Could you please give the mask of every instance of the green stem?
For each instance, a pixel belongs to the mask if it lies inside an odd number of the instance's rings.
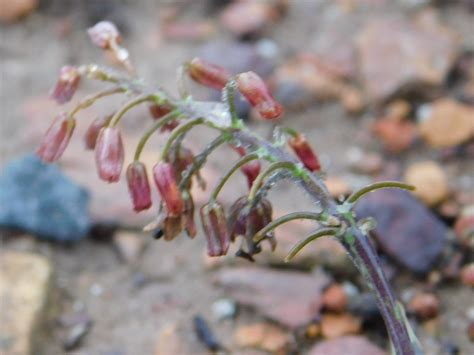
[[[331,228],[324,228],[309,236],[294,246],[284,260],[286,262],[288,262],[293,258],[308,244],[318,238],[325,236],[332,236],[337,234],[337,229]]]
[[[253,153],[246,155],[237,161],[230,170],[228,170],[226,174],[222,176],[217,185],[214,189],[211,194],[210,200],[216,200],[220,192],[225,184],[232,175],[240,168],[247,163],[253,160],[259,159],[259,158],[258,154],[254,153]]]
[[[125,90],[124,88],[118,87],[112,87],[114,88],[109,88],[92,95],[86,97],[77,104],[70,113],[68,117],[74,117],[79,111],[87,108],[94,104],[98,99],[118,93],[124,92]]]
[[[235,127],[239,127],[241,122],[238,116],[235,104],[235,88],[236,84],[235,79],[231,79],[226,85],[224,89],[225,91],[225,101],[227,102],[230,114],[231,114],[232,126]]]
[[[280,128],[282,132],[283,132],[289,135],[294,138],[298,136],[299,134],[299,132],[292,128],[288,127],[284,127]]]
[[[287,161],[277,162],[273,163],[265,170],[260,173],[257,177],[253,183],[250,191],[248,196],[249,202],[252,202],[256,195],[265,178],[269,175],[276,170],[281,169],[285,169],[289,170],[293,172],[296,167],[295,163]]]
[[[354,203],[367,193],[380,189],[387,188],[398,188],[412,191],[416,188],[414,186],[399,182],[395,181],[386,181],[372,184],[365,187],[355,192],[347,198],[347,202]]]
[[[258,243],[264,239],[266,234],[282,224],[298,219],[308,219],[318,221],[320,217],[320,214],[312,212],[294,212],[281,217],[273,221],[257,232],[253,238],[254,242]]]
[[[173,130],[166,143],[161,155],[161,160],[166,160],[167,157],[172,146],[174,141],[180,136],[184,134],[188,131],[195,126],[203,123],[205,119],[201,118],[197,118],[187,122]]]
[[[109,124],[109,127],[115,127],[126,112],[127,112],[134,107],[144,102],[151,101],[155,99],[155,95],[151,95],[147,94],[148,95],[141,95],[137,97],[136,97],[129,101],[118,111],[115,114],[112,118]]]
[[[145,133],[141,138],[136,148],[134,158],[135,160],[139,160],[141,154],[144,148],[144,147],[149,139],[153,134],[156,131],[180,115],[178,111],[172,111],[161,118],[147,131]]]

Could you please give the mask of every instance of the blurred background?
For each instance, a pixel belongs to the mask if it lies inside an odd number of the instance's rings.
[[[403,304],[427,354],[474,354],[473,252],[474,214],[474,1],[384,0],[204,0],[196,1],[136,0],[0,0],[1,41],[0,220],[2,248],[0,262],[0,354],[98,354],[102,355],[169,354],[206,354],[217,348],[235,354],[380,354],[388,352],[388,342],[376,305],[339,244],[326,238],[310,245],[290,265],[282,262],[292,245],[315,228],[310,223],[292,222],[277,230],[278,247],[274,253],[265,250],[253,263],[230,256],[208,259],[203,234],[191,241],[182,235],[169,244],[140,231],[153,218],[157,209],[138,214],[133,213],[125,182],[109,186],[97,178],[92,154],[84,150],[82,136],[92,119],[112,112],[121,101],[111,97],[81,113],[70,146],[58,164],[45,167],[32,153],[54,116],[63,109],[48,98],[62,65],[96,64],[115,65],[90,43],[85,30],[102,19],[115,22],[139,74],[149,83],[176,92],[176,69],[180,63],[197,56],[226,67],[234,74],[252,69],[264,78],[287,110],[282,123],[304,132],[321,159],[329,189],[336,198],[379,179],[397,179],[416,185],[415,196],[391,191],[373,194],[358,206],[359,216],[375,216],[378,224],[372,239],[381,257],[386,274]],[[305,195],[288,183],[280,183],[270,194],[276,216],[312,207]],[[128,113],[122,122],[128,162],[142,131],[152,123],[145,106]],[[231,149],[221,149],[202,172],[210,188],[237,157]],[[243,101],[239,102],[239,114],[264,137],[272,130]],[[246,180],[237,175],[221,196],[227,206],[246,192]],[[190,137],[188,144],[196,154],[208,143],[212,133],[198,129]],[[156,161],[165,138],[156,137],[144,153],[144,160],[151,165]],[[218,101],[217,93],[191,84],[195,98]],[[75,100],[99,89],[99,85],[83,80]],[[196,205],[206,202],[207,193],[196,190]]]

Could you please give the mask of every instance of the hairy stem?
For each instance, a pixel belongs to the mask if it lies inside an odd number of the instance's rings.
[[[179,137],[184,134],[195,126],[203,123],[205,119],[201,118],[197,118],[197,119],[192,120],[185,123],[178,127],[173,130],[166,143],[161,155],[161,159],[164,160],[168,157],[169,152],[172,146],[174,141]]]
[[[326,236],[332,236],[336,235],[338,230],[334,228],[324,228],[312,234],[301,241],[292,248],[289,253],[285,258],[283,261],[288,262],[293,258],[308,244],[318,238]]]
[[[69,115],[70,117],[74,117],[78,112],[89,107],[95,103],[95,102],[101,98],[126,91],[124,89],[120,87],[113,87],[104,90],[92,95],[86,97],[77,104],[70,113]]]
[[[416,187],[401,182],[393,181],[383,181],[385,182],[380,182],[369,185],[355,192],[350,196],[348,197],[347,202],[351,203],[355,203],[359,199],[368,193],[379,189],[388,188],[398,188],[406,190],[413,191]]]
[[[153,95],[144,94],[146,95],[140,95],[127,102],[120,110],[116,112],[114,116],[112,118],[109,124],[109,127],[114,127],[117,125],[124,114],[134,107],[144,102],[151,101],[156,97]]]
[[[343,245],[349,254],[355,265],[364,278],[367,283],[376,296],[378,305],[386,326],[389,335],[397,355],[415,355],[416,353],[404,322],[403,315],[399,314],[395,298],[389,285],[381,269],[378,257],[366,235],[361,232],[358,228],[352,225],[341,239]]]

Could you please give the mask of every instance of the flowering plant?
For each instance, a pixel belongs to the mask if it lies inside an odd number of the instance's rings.
[[[46,133],[37,151],[43,161],[51,163],[60,158],[73,134],[76,114],[106,96],[122,94],[129,100],[112,115],[93,121],[85,134],[86,149],[94,149],[97,171],[100,179],[113,184],[120,179],[124,161],[124,147],[118,124],[126,112],[141,104],[147,104],[154,123],[143,135],[136,148],[133,161],[126,169],[126,178],[134,210],[139,212],[152,207],[151,188],[146,166],[139,160],[143,149],[150,137],[157,132],[170,132],[158,162],[152,169],[153,179],[161,198],[158,217],[144,229],[153,231],[156,237],[171,241],[184,230],[191,239],[197,234],[191,185],[194,179],[203,189],[206,185],[199,174],[209,155],[224,144],[231,145],[240,156],[231,169],[224,174],[210,194],[209,201],[198,210],[207,242],[208,255],[213,256],[225,255],[233,241],[243,240],[236,255],[252,260],[262,249],[262,242],[267,240],[273,250],[276,245],[274,230],[281,224],[298,219],[310,219],[318,222],[320,228],[295,246],[285,260],[290,260],[311,241],[324,236],[331,236],[340,241],[375,294],[390,337],[394,352],[398,354],[416,354],[422,351],[406,319],[403,307],[396,301],[381,269],[377,255],[367,237],[374,224],[371,219],[357,220],[354,210],[357,201],[369,192],[383,188],[398,188],[412,190],[412,187],[399,182],[381,182],[370,185],[354,193],[343,201],[335,201],[330,195],[325,185],[318,156],[303,135],[295,130],[277,126],[273,141],[265,140],[249,130],[236,112],[234,94],[237,89],[263,120],[275,123],[283,116],[283,108],[273,97],[263,80],[254,71],[232,75],[221,67],[196,58],[182,65],[178,71],[179,97],[175,98],[161,89],[152,88],[137,79],[127,51],[121,44],[122,38],[113,23],[101,22],[88,30],[92,42],[104,50],[112,53],[128,74],[120,74],[96,65],[63,68],[52,94],[53,99],[62,104],[71,100],[81,81],[86,78],[103,82],[109,85],[106,89],[83,99],[70,112],[58,115]],[[265,197],[274,184],[282,179],[290,179],[306,191],[314,201],[314,211],[295,212],[273,220],[271,202]],[[249,188],[248,196],[239,197],[227,212],[218,199],[221,190],[231,176],[239,170],[245,175]],[[195,156],[185,145],[185,135],[198,124],[215,130],[220,134]],[[194,100],[187,90],[186,82],[188,78],[202,85],[222,92],[222,102],[204,102]]]

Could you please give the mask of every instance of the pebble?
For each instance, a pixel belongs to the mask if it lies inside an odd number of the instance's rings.
[[[407,118],[410,113],[412,109],[412,108],[410,104],[407,100],[399,99],[394,101],[393,101],[388,104],[386,110],[386,116],[396,121],[401,121]]]
[[[441,148],[455,146],[467,141],[474,136],[474,107],[463,104],[448,98],[443,98],[434,102],[430,105],[430,109],[425,118],[419,124],[419,130],[422,137],[428,145],[434,148]]]
[[[291,339],[290,335],[279,327],[268,323],[255,323],[253,324],[238,326],[234,333],[234,341],[237,346],[241,348],[253,348],[263,350],[272,353],[285,353],[285,349],[287,349]]]
[[[56,165],[44,164],[35,154],[29,154],[11,161],[5,166],[0,177],[0,227],[8,229],[16,229],[28,232],[43,239],[62,241],[76,241],[85,237],[91,228],[91,220],[89,214],[89,193],[83,188],[73,182],[62,173]]]
[[[456,221],[454,225],[454,229],[457,240],[462,247],[467,248],[473,250],[474,248],[474,205],[469,205],[464,207]]]
[[[349,185],[343,178],[336,176],[330,176],[326,178],[325,183],[330,193],[334,198],[338,198],[342,196],[348,196],[351,192],[352,190]]]
[[[130,264],[136,262],[139,258],[144,250],[145,246],[145,236],[138,233],[131,232],[125,231],[119,231],[114,234],[113,241],[114,245],[116,248],[121,259],[125,262]]]
[[[308,355],[340,355],[344,354],[351,355],[382,355],[386,354],[385,351],[369,341],[369,340],[362,336],[345,336],[334,339],[322,341],[317,343],[308,351]]]
[[[333,284],[324,291],[323,296],[323,308],[329,311],[339,313],[343,312],[346,308],[348,302],[348,298],[344,286],[337,284]]]
[[[411,164],[407,169],[404,176],[404,180],[408,184],[415,186],[414,194],[429,207],[437,205],[447,198],[449,191],[447,179],[445,172],[437,162],[433,161],[424,161]]]
[[[343,87],[340,94],[341,101],[344,108],[348,113],[353,114],[360,114],[364,109],[366,105],[365,99],[362,92],[358,89],[354,87],[348,87]]]
[[[362,329],[362,322],[361,318],[352,315],[348,313],[341,314],[324,314],[321,319],[321,328],[322,334],[325,338],[330,339],[337,338],[345,335],[354,334],[360,333]]]
[[[411,147],[418,135],[416,125],[410,121],[397,121],[390,118],[384,118],[376,120],[372,126],[373,133],[380,139],[382,144],[386,150],[392,153],[399,153]]]
[[[237,306],[234,300],[223,298],[225,299],[220,299],[216,301],[212,304],[212,312],[214,316],[217,320],[229,319],[230,318],[235,318],[237,311]]]
[[[37,8],[38,4],[38,0],[0,0],[0,21],[4,23],[13,23],[17,21],[21,18],[31,13]]]
[[[400,264],[415,273],[424,274],[428,273],[441,254],[446,244],[448,230],[442,221],[408,192],[394,189],[386,189],[370,193],[362,198],[356,206],[356,212],[359,219],[369,217],[375,218],[377,225],[373,233],[374,239],[383,251]]]
[[[436,317],[439,313],[440,303],[439,299],[434,294],[425,292],[421,292],[414,295],[407,306],[407,310],[420,318],[425,320]]]

